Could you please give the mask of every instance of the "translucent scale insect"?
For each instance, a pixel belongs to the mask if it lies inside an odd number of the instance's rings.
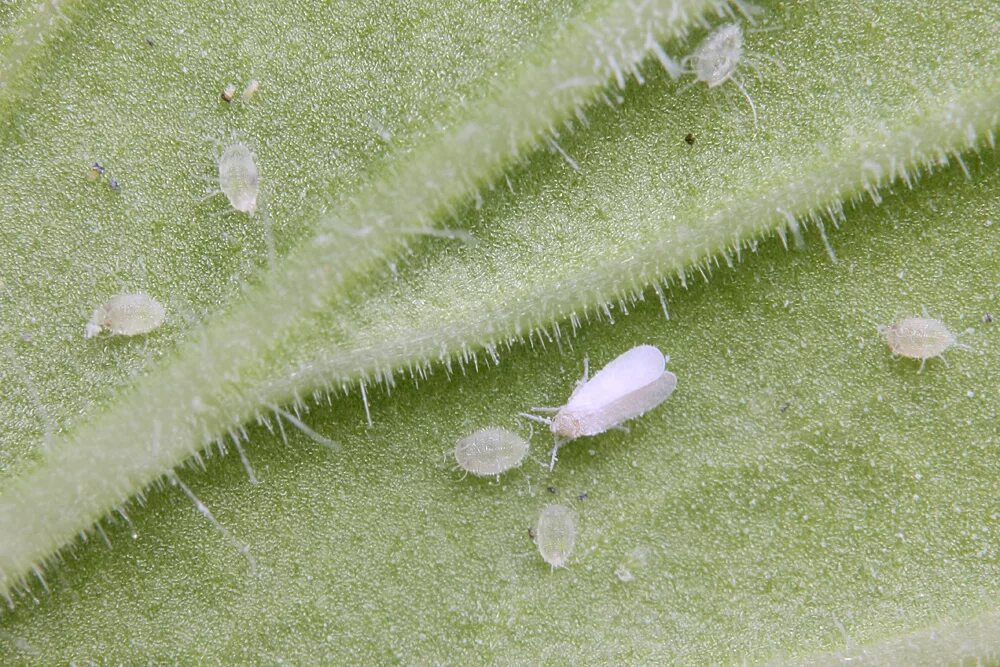
[[[758,115],[756,106],[737,72],[740,63],[745,61],[754,67],[753,59],[744,53],[744,40],[742,28],[738,23],[729,23],[719,27],[709,34],[699,45],[693,53],[683,58],[681,62],[683,72],[695,75],[697,82],[704,82],[710,90],[731,80],[750,105],[753,115],[755,128],[758,124]],[[777,61],[767,56],[762,56],[768,59],[780,65]]]
[[[534,533],[535,542],[541,556],[553,569],[565,566],[574,548],[577,529],[575,513],[568,507],[558,504],[549,504],[542,509]]]
[[[219,194],[225,195],[232,208],[253,217],[259,212],[268,266],[274,267],[276,259],[276,252],[272,229],[271,219],[265,207],[259,207],[260,199],[261,177],[253,151],[243,142],[235,139],[221,148],[221,152],[216,160],[217,177],[208,179],[213,183],[217,181],[218,189],[207,194],[203,199],[208,199]]]
[[[888,326],[879,326],[878,331],[886,340],[894,357],[899,356],[921,360],[918,372],[922,372],[928,359],[939,358],[944,362],[943,353],[953,347],[968,349],[968,347],[958,342],[956,337],[941,321],[928,317],[925,312],[924,317],[908,317]]]
[[[583,377],[578,383],[565,405],[558,408],[533,408],[534,412],[555,412],[554,417],[550,419],[522,412],[522,417],[547,424],[555,437],[549,469],[554,468],[558,449],[568,442],[580,437],[598,435],[612,428],[620,428],[623,423],[639,416],[656,407],[670,396],[676,386],[676,376],[665,369],[666,359],[659,349],[651,345],[640,345],[620,355],[588,380],[588,367],[586,359]]]
[[[498,476],[503,472],[520,465],[527,453],[529,446],[527,441],[516,433],[503,428],[492,427],[479,430],[459,440],[455,445],[454,455],[459,467],[476,476]]]
[[[260,181],[260,176],[251,150],[242,142],[237,141],[224,148],[222,154],[218,160],[218,175],[220,190],[227,198],[234,209],[252,215],[256,212]]]
[[[165,319],[165,309],[156,299],[144,293],[124,293],[116,295],[94,310],[90,320],[85,327],[85,338],[91,338],[105,330],[114,335],[132,336],[147,333],[159,327]]]

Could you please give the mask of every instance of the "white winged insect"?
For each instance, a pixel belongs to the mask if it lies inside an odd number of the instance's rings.
[[[631,349],[614,359],[589,380],[586,359],[584,374],[564,406],[557,408],[533,408],[534,411],[556,413],[552,419],[521,412],[522,417],[548,424],[556,440],[551,455],[550,470],[555,466],[558,448],[579,437],[597,435],[642,415],[660,404],[672,394],[677,382],[676,376],[665,368],[667,359],[659,349],[651,345],[641,345]]]

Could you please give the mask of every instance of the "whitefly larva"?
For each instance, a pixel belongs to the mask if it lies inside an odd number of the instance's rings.
[[[456,442],[454,454],[457,463],[462,470],[477,476],[498,476],[504,472],[521,464],[528,450],[528,442],[518,434],[503,428],[489,427],[478,430]]]
[[[744,53],[744,41],[742,27],[737,23],[729,23],[719,27],[705,37],[693,53],[682,60],[684,71],[695,75],[697,81],[703,82],[710,88],[715,88],[731,80],[750,105],[756,127],[758,119],[756,106],[737,73],[737,69],[743,60],[749,60]]]
[[[116,295],[94,310],[90,320],[85,327],[85,338],[91,338],[105,330],[114,335],[132,336],[147,333],[159,327],[165,319],[165,309],[156,299],[144,293],[125,293]]]
[[[220,189],[235,210],[252,215],[256,212],[260,180],[259,172],[255,163],[252,151],[243,142],[238,141],[225,147],[218,161],[218,175]]]
[[[893,355],[920,360],[921,364],[917,372],[922,372],[927,360],[935,357],[943,359],[942,354],[953,347],[965,348],[943,322],[926,316],[922,317],[910,317],[902,319],[891,325],[878,327],[878,332],[884,337]]]
[[[659,349],[651,345],[641,345],[631,349],[614,359],[589,380],[586,359],[584,374],[564,406],[557,408],[532,408],[536,411],[556,413],[551,419],[525,413],[520,416],[548,424],[555,438],[549,469],[554,468],[558,449],[566,443],[580,437],[597,435],[639,416],[656,407],[671,395],[677,383],[676,376],[665,368],[666,358]]]
[[[535,530],[535,541],[540,554],[544,561],[550,565],[553,569],[565,567],[575,545],[577,527],[575,513],[568,507],[558,504],[548,504],[541,510]]]
[[[721,25],[704,39],[689,58],[693,72],[698,80],[704,82],[710,89],[723,84],[734,76],[743,54],[743,33],[738,23]]]

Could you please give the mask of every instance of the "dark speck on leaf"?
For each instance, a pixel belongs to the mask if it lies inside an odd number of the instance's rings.
[[[685,141],[688,145],[694,145],[695,141],[695,136],[691,133],[687,133],[684,139]]]

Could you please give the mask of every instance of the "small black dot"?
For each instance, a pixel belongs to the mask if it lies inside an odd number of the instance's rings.
[[[988,312],[983,315],[983,319],[984,323],[990,323],[993,321],[993,317],[991,313]]]
[[[547,490],[550,494],[556,494],[557,491],[555,486],[549,486],[548,485]]]
[[[578,500],[583,501],[587,500],[589,494],[585,491],[578,495]]]
[[[694,145],[695,141],[695,137],[692,133],[688,133],[684,138],[685,142],[689,145]]]

